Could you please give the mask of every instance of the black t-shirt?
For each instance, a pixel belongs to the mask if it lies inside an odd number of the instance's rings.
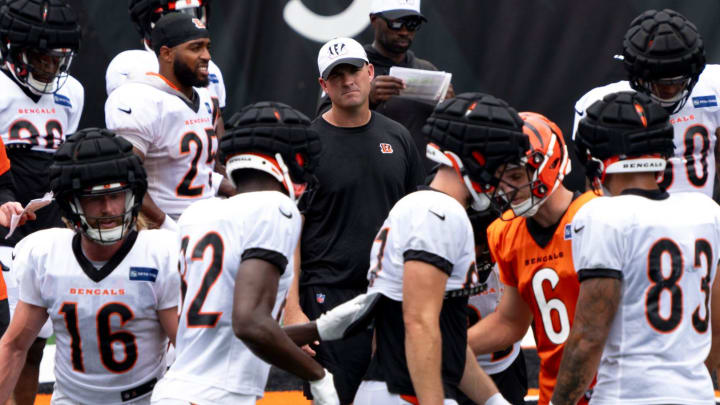
[[[408,129],[420,153],[423,164],[427,174],[435,164],[425,157],[425,149],[427,141],[422,131],[423,126],[435,107],[435,103],[423,100],[408,97],[394,96],[386,101],[370,106],[372,110],[376,111],[398,122]],[[397,63],[379,53],[370,43],[363,46],[370,62],[374,66],[375,76],[388,75],[392,66],[437,71],[438,69],[429,61],[416,57],[412,51],[407,51],[403,62]],[[330,108],[331,102],[326,94],[322,94],[318,104],[316,115],[320,115]]]
[[[349,128],[336,127],[328,123],[321,117],[316,118],[311,127],[319,132],[323,149],[315,174],[320,184],[300,200],[299,207],[305,217],[301,240],[301,269],[300,286],[325,285],[340,288],[366,289],[370,250],[375,236],[393,205],[423,182],[424,174],[419,155],[407,130],[399,124],[380,114],[373,112],[370,121],[361,127]]]

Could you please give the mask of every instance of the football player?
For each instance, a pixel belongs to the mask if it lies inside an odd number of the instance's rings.
[[[570,162],[562,133],[556,124],[538,113],[519,113],[524,121],[523,131],[531,146],[520,159],[508,160],[496,170],[491,202],[503,216],[491,224],[488,230],[488,241],[492,257],[497,264],[504,292],[495,311],[479,321],[468,332],[476,354],[488,354],[502,350],[520,340],[532,324],[540,362],[539,384],[540,392],[539,405],[548,404],[554,386],[563,347],[568,335],[574,314],[579,284],[572,266],[570,233],[570,222],[579,208],[595,196],[592,192],[575,194],[564,187],[561,181],[570,170]]]
[[[720,325],[710,318],[720,311],[720,285],[715,274],[720,250],[720,208],[709,196],[693,192],[678,192],[669,194],[656,183],[655,174],[664,170],[666,159],[673,156],[673,131],[668,112],[646,95],[633,92],[621,92],[609,95],[589,107],[579,125],[576,137],[581,159],[585,159],[588,177],[595,188],[603,188],[607,196],[591,200],[577,212],[572,223],[572,255],[580,286],[575,320],[567,341],[552,401],[556,404],[575,404],[597,371],[597,383],[594,388],[592,403],[603,404],[634,403],[711,404],[716,401],[709,369],[715,370],[720,356],[714,336],[720,333]]]
[[[17,208],[24,206],[31,200],[41,197],[50,190],[47,173],[55,152],[65,139],[66,135],[77,130],[84,104],[84,91],[82,85],[67,72],[80,45],[81,30],[73,11],[64,0],[9,0],[0,2],[0,104],[0,134],[7,150],[7,155],[12,163],[10,170],[14,180]],[[0,260],[4,266],[11,314],[18,298],[18,281],[23,276],[12,269],[11,252],[16,243],[25,236],[41,229],[62,226],[60,209],[55,202],[37,212],[38,218],[20,227],[7,240],[8,228],[0,228]],[[40,363],[46,339],[53,333],[49,321],[31,349],[14,397],[21,405],[32,404],[36,395]]]
[[[141,42],[144,49],[126,50],[115,56],[108,66],[106,72],[106,89],[108,96],[130,77],[138,73],[143,74],[147,72],[159,72],[159,63],[151,44],[151,33],[156,23],[163,15],[173,12],[182,12],[198,19],[207,27],[209,23],[210,0],[183,0],[179,1],[167,0],[129,0],[129,14],[134,26],[142,38]],[[208,89],[212,97],[216,99],[220,108],[224,109],[226,101],[225,87],[222,74],[218,66],[211,59],[208,63]]]
[[[138,230],[135,223],[147,185],[145,171],[131,144],[107,130],[91,128],[74,133],[58,150],[49,171],[51,187],[62,210],[72,229],[56,228],[35,232],[22,240],[16,247],[13,265],[22,271],[20,299],[10,326],[0,342],[0,402],[4,404],[18,378],[27,351],[48,317],[52,320],[56,338],[55,378],[52,403],[62,404],[77,403],[108,404],[149,403],[149,394],[166,367],[164,357],[169,338],[173,342],[176,331],[180,281],[177,271],[177,251],[175,243],[167,243],[175,236],[166,230]]]
[[[296,203],[303,189],[312,186],[321,145],[317,132],[309,128],[310,122],[303,114],[284,104],[261,102],[246,107],[231,119],[228,132],[220,146],[220,153],[238,193],[229,199],[208,199],[191,205],[178,220],[181,249],[182,300],[175,361],[164,378],[156,386],[153,396],[153,404],[253,404],[264,394],[271,363],[309,381],[316,405],[340,404],[331,374],[297,346],[320,338],[329,339],[328,325],[342,323],[344,318],[336,316],[339,307],[334,310],[336,320],[328,321],[330,315],[323,315],[315,322],[290,327],[286,335],[277,321],[293,276],[292,261],[302,222]],[[352,318],[358,310],[353,309],[343,314]]]
[[[505,288],[499,279],[499,272],[491,258],[487,240],[487,228],[498,216],[494,210],[489,209],[481,212],[470,210],[468,214],[472,224],[475,243],[476,264],[480,281],[486,284],[486,288],[479,293],[470,297],[467,309],[469,328],[495,310]],[[477,355],[477,361],[481,368],[489,375],[496,385],[500,393],[513,405],[525,405],[524,397],[527,393],[528,382],[525,361],[520,345],[520,340],[502,350],[493,353]],[[462,395],[458,401],[462,405],[469,405],[474,403]],[[468,344],[473,351],[474,341],[469,339]]]
[[[479,183],[490,176],[484,171],[502,156],[515,156],[518,160],[528,144],[522,132],[522,121],[515,111],[504,102],[491,96],[479,93],[465,93],[438,105],[428,121],[425,130],[430,142],[427,149],[428,158],[441,164],[429,187],[409,194],[396,203],[376,236],[371,252],[368,294],[377,293],[382,294],[374,309],[376,348],[364,379],[355,397],[354,405],[391,404],[455,404],[459,389],[478,404],[508,404],[488,377],[480,368],[467,344],[467,320],[466,309],[469,296],[478,292],[485,286],[479,282],[476,266],[473,232],[466,210],[470,206],[476,209],[487,209],[488,202]]]
[[[223,177],[214,171],[216,153],[218,142],[215,132],[215,126],[219,111],[206,86],[209,80],[209,33],[200,20],[183,13],[171,13],[162,17],[155,25],[152,34],[152,44],[159,61],[159,73],[147,72],[133,76],[128,81],[111,93],[105,105],[105,115],[107,126],[132,143],[148,172],[149,188],[141,211],[155,224],[174,230],[174,223],[186,207],[193,202],[215,196]]]
[[[717,101],[720,96],[720,65],[706,65],[703,41],[695,26],[682,15],[672,10],[666,9],[661,11],[653,10],[646,11],[632,21],[623,41],[623,62],[628,75],[628,80],[613,83],[593,89],[578,100],[575,106],[574,137],[577,130],[579,121],[584,117],[586,108],[610,93],[633,90],[646,94],[666,108],[675,132],[674,144],[675,148],[674,155],[669,159],[663,175],[658,177],[658,184],[669,192],[698,191],[712,197],[714,184],[717,172],[716,165],[720,162],[716,161],[717,135],[720,124],[720,106]]]

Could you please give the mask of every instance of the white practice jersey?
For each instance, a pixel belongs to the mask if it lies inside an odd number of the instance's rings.
[[[162,376],[166,366],[164,358],[168,342],[158,318],[158,311],[176,307],[179,301],[180,279],[177,270],[177,248],[174,235],[165,230],[146,230],[131,234],[128,238],[137,237],[134,243],[126,245],[99,270],[84,257],[76,233],[69,229],[54,228],[34,232],[17,244],[12,268],[22,269],[23,277],[20,289],[20,301],[46,308],[52,322],[56,337],[55,378],[62,392],[77,403],[94,404],[120,404],[129,400],[149,395],[155,381]]]
[[[301,228],[301,216],[294,203],[285,195],[276,191],[243,193],[227,199],[211,199],[194,204],[185,211],[178,221],[181,239],[181,266],[183,299],[177,338],[176,359],[165,377],[157,386],[155,396],[177,398],[200,404],[233,403],[233,395],[263,395],[271,366],[254,355],[234,333],[232,327],[233,297],[237,273],[242,261],[253,258],[266,260],[283,270],[272,315],[277,319],[293,276],[291,261]]]
[[[704,364],[711,347],[711,334],[709,308],[710,294],[720,253],[720,207],[709,197],[696,192],[668,193],[638,191],[614,197],[599,197],[585,204],[574,217],[572,247],[574,265],[581,281],[588,277],[622,277],[622,296],[603,351],[591,404],[715,404],[712,380]]]
[[[464,208],[453,198],[443,193],[432,190],[420,190],[412,193],[399,200],[391,210],[383,224],[372,246],[370,269],[368,276],[370,283],[367,293],[378,292],[395,301],[402,301],[402,288],[405,260],[419,260],[433,265],[449,275],[445,290],[450,291],[472,287],[478,284],[475,263],[474,237],[471,224]]]
[[[470,327],[478,322],[483,318],[494,312],[504,291],[504,284],[499,281],[499,275],[497,265],[494,265],[491,270],[485,283],[487,286],[485,290],[476,295],[470,296],[468,304],[469,312],[468,321]],[[520,352],[520,343],[519,341],[504,350],[489,354],[479,355],[477,357],[478,362],[485,372],[489,374],[496,374],[501,372],[508,368],[515,360]]]
[[[664,175],[657,180],[668,192],[698,191],[712,197],[715,174],[715,150],[717,139],[716,131],[720,124],[720,65],[707,65],[691,93],[690,97],[681,110],[671,116],[671,123],[674,129],[675,156],[668,160],[668,166]],[[608,94],[621,91],[632,91],[629,82],[621,81],[593,89],[578,100],[575,106],[575,117],[573,131],[573,137],[577,130],[578,124],[583,117],[587,108]]]
[[[162,211],[176,218],[194,201],[214,197],[218,179],[213,176],[213,171],[218,143],[214,128],[216,108],[207,89],[196,87],[194,104],[171,87],[160,75],[148,73],[127,82],[112,93],[105,104],[105,116],[107,128],[114,131],[128,140],[145,155],[144,165],[148,176],[148,193]]]
[[[127,81],[128,77],[147,72],[159,72],[159,67],[156,54],[153,51],[136,49],[124,51],[115,56],[108,66],[106,73],[106,91],[109,96],[114,90]],[[213,98],[217,99],[220,108],[224,108],[226,104],[226,95],[224,82],[222,74],[218,66],[211,60],[208,65],[209,81],[208,88]]]
[[[0,71],[0,133],[6,146],[16,144],[28,145],[33,150],[44,152],[54,153],[65,139],[66,135],[76,132],[84,105],[84,90],[81,84],[72,76],[68,76],[63,86],[55,94],[47,94],[39,96],[31,93],[15,81],[4,71]]]

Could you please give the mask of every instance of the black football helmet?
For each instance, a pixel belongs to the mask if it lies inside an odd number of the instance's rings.
[[[220,142],[219,154],[221,161],[225,163],[228,176],[234,182],[233,171],[247,169],[261,170],[273,176],[282,184],[292,199],[297,201],[302,193],[316,184],[316,179],[313,174],[321,151],[321,144],[317,132],[310,128],[310,120],[302,113],[285,104],[274,102],[259,102],[245,107],[239,112],[233,115],[226,125],[226,132]]]
[[[491,191],[497,183],[493,175],[496,169],[502,164],[509,161],[519,161],[529,147],[528,138],[523,133],[523,121],[515,110],[504,101],[484,93],[464,93],[439,104],[429,118],[423,130],[429,141],[426,152],[428,159],[454,168],[462,178],[472,198],[471,208],[480,211],[487,209],[490,201],[485,194]]]
[[[705,53],[702,39],[694,24],[682,15],[670,9],[665,9],[661,11],[653,10],[646,11],[632,21],[623,41],[623,58],[632,89],[649,95],[672,114],[677,112],[683,107],[690,96],[692,90],[705,66]],[[680,89],[673,94],[663,95],[662,86]]]
[[[201,20],[206,27],[208,26],[210,10],[210,0],[180,0],[176,1],[170,0],[129,0],[129,13],[132,21],[137,31],[146,42],[150,43],[150,35],[154,25],[162,15],[172,12],[180,12],[187,13]]]
[[[36,94],[50,94],[60,89],[67,79],[68,71],[74,55],[80,48],[81,30],[74,13],[67,3],[61,0],[9,0],[0,6],[0,51],[4,67],[24,86]]]
[[[112,244],[122,239],[133,226],[139,212],[142,201],[147,189],[146,173],[139,157],[133,153],[133,147],[129,142],[106,129],[88,128],[68,136],[67,141],[59,148],[49,169],[50,186],[61,209],[68,220],[74,225],[75,229],[99,244]],[[101,217],[90,217],[84,211],[81,199],[124,193],[125,209],[119,216]],[[113,221],[118,225],[111,228],[103,228],[99,223]]]
[[[637,93],[628,91],[609,94],[586,109],[586,116],[579,123],[575,141],[578,148],[578,156],[581,163],[585,165],[587,175],[594,189],[599,190],[605,180],[606,174],[617,173],[648,172],[659,172],[665,169],[666,159],[672,156],[674,151],[674,132],[669,120],[669,113],[659,104],[643,93]]]

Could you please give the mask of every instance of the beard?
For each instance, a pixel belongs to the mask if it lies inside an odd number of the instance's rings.
[[[382,34],[378,39],[382,46],[387,50],[395,54],[401,54],[406,53],[412,44],[412,39],[408,38],[407,39],[408,42],[407,45],[399,45],[394,41],[390,40],[388,35]]]
[[[202,79],[198,77],[197,73],[192,70],[188,65],[182,62],[178,59],[175,59],[173,63],[173,70],[176,77],[180,82],[182,84],[186,86],[199,87],[204,87],[208,86],[209,82],[209,77]]]

